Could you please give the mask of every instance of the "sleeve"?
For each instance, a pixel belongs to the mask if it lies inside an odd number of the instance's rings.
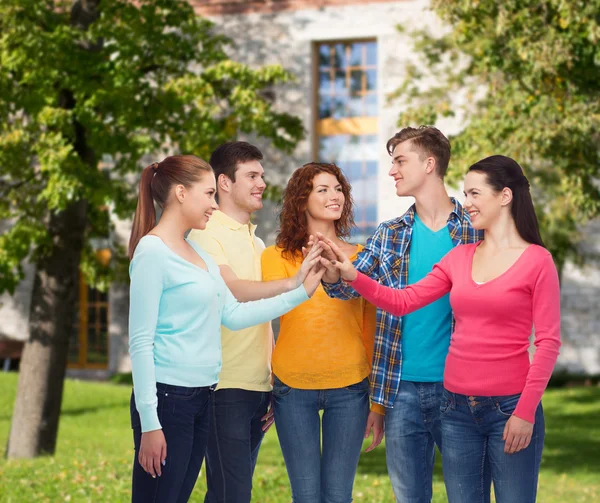
[[[528,372],[525,386],[515,410],[514,415],[532,423],[535,423],[535,413],[550,378],[558,356],[561,343],[560,338],[560,288],[558,274],[551,255],[547,253],[543,260],[542,266],[534,284],[532,294],[532,310],[534,330],[534,343],[536,350]]]
[[[358,255],[353,264],[358,271],[375,280],[379,280],[379,256],[381,250],[385,228],[381,223],[374,234],[369,238],[365,247]],[[321,282],[326,293],[331,297],[345,300],[349,300],[360,296],[351,285],[340,280],[335,283],[331,283]]]
[[[447,254],[440,263],[436,264],[431,272],[420,281],[403,289],[397,289],[381,285],[374,280],[359,272],[356,279],[349,284],[367,300],[379,308],[395,316],[403,316],[427,305],[438,299],[449,292],[452,286],[452,281],[449,274],[450,266],[447,258],[452,254]]]
[[[261,255],[261,259],[262,281],[269,281],[285,279],[290,277],[286,270],[284,262],[280,252],[276,248],[274,245],[266,248]]]
[[[265,299],[254,301],[241,303],[237,301],[227,286],[223,283],[226,290],[225,305],[222,314],[221,323],[229,329],[235,331],[263,323],[267,322],[288,312],[309,298],[303,285],[295,289],[277,296]]]
[[[224,265],[230,265],[222,245],[213,234],[206,230],[200,230],[194,229],[189,232],[188,238],[199,246],[208,253],[210,254],[213,259],[219,266]]]
[[[375,334],[376,328],[376,314],[377,308],[372,304],[363,299],[363,330],[362,332],[363,342],[368,359],[372,367]],[[385,407],[379,404],[373,403],[371,405],[371,411],[375,412],[381,415],[385,415]]]
[[[136,407],[139,413],[143,432],[161,429],[157,411],[157,401],[156,383],[153,348],[161,298],[163,289],[163,274],[160,254],[148,246],[138,245],[138,249],[131,263],[130,270],[129,349],[132,365],[132,370]]]

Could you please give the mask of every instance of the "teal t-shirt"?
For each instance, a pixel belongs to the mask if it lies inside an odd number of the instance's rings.
[[[450,343],[452,320],[452,312],[448,294],[438,300],[402,318],[402,380],[420,382],[443,382],[444,366]],[[413,284],[424,278],[441,259],[454,247],[447,226],[436,232],[428,228],[415,213],[414,223],[409,251],[408,284]]]

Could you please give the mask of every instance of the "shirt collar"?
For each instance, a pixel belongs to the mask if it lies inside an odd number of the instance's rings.
[[[239,222],[233,218],[223,212],[219,210],[215,210],[212,215],[212,219],[218,223],[232,230],[237,230],[244,229],[248,226],[253,235],[257,226],[253,223],[245,224]]]
[[[456,218],[461,224],[465,217],[465,211],[461,204],[455,198],[451,197],[450,199],[453,203],[454,207],[450,214],[448,218],[448,223]],[[416,206],[414,203],[405,213],[400,220],[405,226],[411,227],[414,225],[414,221],[416,212]]]

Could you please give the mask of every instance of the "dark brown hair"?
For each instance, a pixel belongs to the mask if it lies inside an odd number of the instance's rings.
[[[502,155],[495,155],[483,159],[470,166],[468,172],[478,172],[484,174],[487,182],[497,194],[506,187],[510,188],[513,194],[511,206],[511,214],[519,234],[525,241],[545,247],[540,234],[538,221],[530,192],[530,183],[523,173],[521,166],[513,159]]]
[[[229,178],[232,182],[235,182],[235,175],[238,164],[254,160],[259,161],[263,160],[263,155],[259,149],[247,142],[241,141],[235,141],[222,144],[215,149],[211,155],[210,160],[210,164],[215,172],[215,176],[218,180],[219,175],[223,174]]]
[[[296,170],[292,175],[284,191],[281,210],[279,215],[280,227],[276,240],[276,244],[282,251],[283,257],[289,260],[294,260],[301,257],[301,248],[307,244],[309,235],[308,230],[308,225],[305,213],[307,206],[307,200],[313,188],[313,179],[320,173],[329,173],[336,177],[341,187],[345,199],[340,219],[334,222],[336,235],[339,238],[348,238],[352,230],[355,226],[353,218],[353,202],[351,194],[351,187],[340,168],[333,164],[311,162]]]
[[[397,145],[406,141],[411,141],[411,145],[419,152],[421,159],[430,156],[435,158],[436,162],[436,172],[439,177],[443,179],[446,173],[451,155],[451,149],[449,141],[439,129],[431,126],[420,126],[419,128],[407,127],[401,130],[388,140],[386,147],[390,156],[392,156],[394,150]]]
[[[167,157],[161,162],[152,164],[146,167],[142,173],[139,185],[139,197],[133,222],[129,245],[128,254],[131,261],[139,240],[148,233],[156,224],[155,202],[161,208],[165,209],[171,188],[175,185],[181,185],[188,187],[201,180],[204,173],[212,173],[212,167],[203,160],[193,155],[178,155]]]

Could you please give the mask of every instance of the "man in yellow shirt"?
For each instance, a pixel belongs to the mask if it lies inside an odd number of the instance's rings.
[[[229,502],[242,503],[251,501],[252,477],[264,433],[274,421],[270,410],[271,374],[271,355],[274,342],[270,323],[235,332],[222,327],[222,368],[213,401],[207,453],[207,486],[206,503]],[[246,142],[235,141],[222,144],[212,153],[210,161],[216,175],[219,210],[214,212],[204,231],[192,230],[189,237],[208,252],[220,267],[221,275],[238,301],[243,302],[269,297],[292,290],[302,283],[308,271],[304,264],[295,277],[266,282],[261,281],[261,255],[265,247],[263,241],[255,235],[256,225],[251,223],[251,215],[263,207],[262,198],[265,189],[264,170],[261,164],[263,156],[258,148]]]

